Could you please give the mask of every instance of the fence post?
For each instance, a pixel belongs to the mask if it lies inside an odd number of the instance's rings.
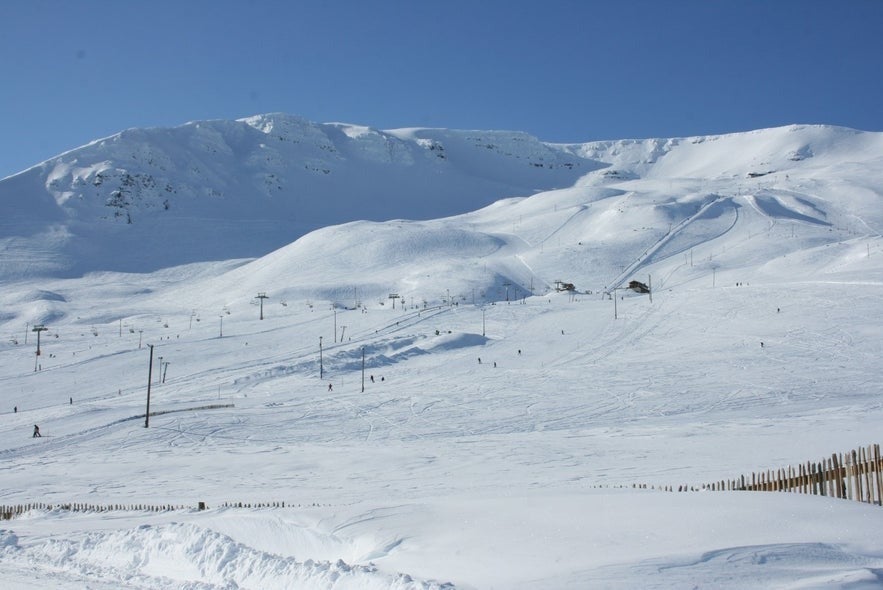
[[[804,494],[808,494],[807,485],[808,475],[806,466],[803,464],[799,464],[800,478],[800,492]]]
[[[840,481],[837,477],[837,465],[834,461],[834,455],[831,455],[831,457],[828,461],[828,467],[831,471],[831,496],[835,498],[840,498]]]
[[[846,485],[847,495],[847,500],[854,500],[855,496],[855,492],[852,477],[852,466],[850,453],[848,451],[843,458],[844,473],[844,477]]]
[[[829,483],[827,477],[827,472],[824,460],[822,460],[818,465],[819,476],[820,482],[820,495],[824,496],[828,496],[828,487]]]
[[[877,484],[877,504],[883,507],[883,474],[881,474],[881,469],[883,469],[883,462],[881,462],[880,449],[880,444],[874,444],[874,465]]]
[[[828,458],[823,460],[827,466],[826,469],[826,479],[828,483],[828,496],[832,497],[836,497],[835,483],[836,481],[835,477],[834,477],[833,464],[830,458]]]
[[[864,484],[867,491],[867,503],[873,503],[873,494],[872,481],[870,475],[870,464],[867,452],[865,448],[860,448],[860,453],[862,464],[862,468],[864,479]]]
[[[857,494],[856,500],[860,502],[864,502],[864,494],[862,473],[861,456],[860,450],[852,450],[853,457],[853,461],[855,468],[855,474]]]
[[[862,489],[862,493],[860,501],[865,502],[867,501],[867,485],[868,481],[866,475],[866,466],[863,449],[861,447],[856,451],[858,458],[858,476],[860,480],[860,484]]]
[[[816,481],[815,464],[811,462],[807,462],[807,468],[809,483],[809,493],[813,495],[817,495],[816,485]]]
[[[861,470],[857,452],[852,449],[851,455],[853,467],[855,490],[855,500],[861,502],[864,496],[862,488],[861,474]]]

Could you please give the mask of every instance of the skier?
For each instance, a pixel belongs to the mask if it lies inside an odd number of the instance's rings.
[[[38,425],[34,425],[34,431],[32,437],[42,437],[40,430]]]
[[[332,383],[329,383],[328,386],[328,390],[330,393],[333,389]]]

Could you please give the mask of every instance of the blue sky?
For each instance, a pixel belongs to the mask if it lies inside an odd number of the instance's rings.
[[[345,1],[193,0],[108,1],[8,0],[0,6],[0,178],[63,152],[130,127],[176,126],[192,120],[241,117],[278,110],[319,122],[342,121],[384,129],[409,126],[521,130],[551,142],[579,142],[601,139],[687,136],[748,130],[794,123],[825,123],[883,132],[883,2],[875,0],[682,1],[360,0]]]

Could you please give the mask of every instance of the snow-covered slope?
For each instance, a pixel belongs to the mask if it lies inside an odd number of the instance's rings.
[[[129,131],[2,180],[0,229],[0,505],[35,502],[124,505],[111,512],[32,511],[0,525],[0,585],[4,588],[317,588],[875,588],[883,570],[883,512],[879,507],[815,496],[739,492],[661,493],[652,487],[700,484],[818,459],[880,440],[883,339],[883,134],[817,126],[797,126],[715,137],[548,145],[520,134],[411,129],[385,132],[274,115],[237,122],[198,123],[171,130]],[[125,175],[162,167],[177,188],[166,210],[154,185],[125,184]],[[280,193],[258,191],[269,172],[251,158],[267,151],[285,173]],[[365,215],[367,194],[391,205],[383,214]],[[623,289],[632,279],[650,283],[653,298]],[[315,212],[316,230],[292,221],[302,209]],[[131,188],[125,205],[106,205],[119,186]],[[293,184],[316,190],[295,209]],[[144,428],[148,370],[153,416]],[[154,514],[138,505],[188,505]],[[45,436],[30,438],[35,423]]]
[[[224,280],[231,286],[222,293],[243,295],[277,285],[286,298],[317,298],[351,306],[361,299],[381,300],[393,292],[416,302],[441,302],[453,293],[469,303],[520,298],[551,291],[559,280],[574,284],[579,291],[602,292],[622,285],[628,278],[653,272],[660,288],[687,283],[726,267],[732,276],[779,273],[777,262],[797,253],[805,254],[862,235],[878,235],[883,223],[882,195],[874,179],[883,177],[883,134],[867,134],[836,128],[794,127],[689,141],[645,142],[638,144],[586,144],[578,148],[606,166],[583,175],[574,186],[503,200],[476,211],[438,220],[374,222],[360,221],[323,228],[231,272]],[[788,155],[796,150],[807,156],[797,161]]]
[[[404,219],[426,220],[474,211],[506,197],[526,197],[553,189],[596,188],[572,193],[568,202],[578,206],[624,193],[632,203],[656,205],[656,227],[678,222],[704,204],[710,194],[736,195],[774,186],[780,192],[760,202],[773,203],[788,199],[785,216],[811,206],[812,198],[824,198],[829,184],[850,190],[863,211],[823,211],[845,223],[861,221],[845,217],[875,210],[876,189],[855,180],[880,171],[880,135],[839,128],[797,126],[724,136],[660,140],[601,142],[564,146],[544,143],[523,133],[429,129],[380,131],[354,125],[313,123],[291,116],[273,113],[237,121],[204,121],[170,129],[132,129],[76,149],[0,182],[0,246],[5,250],[0,276],[78,276],[96,270],[139,272],[193,262],[262,256],[316,229],[348,221]],[[628,223],[621,227],[610,217],[600,217],[592,231],[629,232]],[[811,204],[798,200],[806,192]],[[616,185],[612,193],[601,188]]]
[[[0,263],[0,276],[46,273],[74,276],[93,270],[144,271],[191,262],[260,256],[312,230],[346,220],[429,219],[473,210],[503,197],[527,195],[551,188],[566,186],[600,165],[519,132],[463,131],[420,129],[386,132],[345,124],[318,124],[287,115],[273,113],[237,121],[203,121],[168,129],[131,129],[71,151],[0,182],[0,245],[15,253]]]

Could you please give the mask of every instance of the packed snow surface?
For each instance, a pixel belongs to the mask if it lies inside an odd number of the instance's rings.
[[[554,145],[520,133],[415,129],[381,131],[344,123],[318,124],[275,113],[237,121],[196,122],[176,129],[127,130],[0,181],[0,506],[41,504],[0,523],[1,587],[226,589],[883,588],[883,509],[871,504],[802,494],[708,491],[704,484],[824,458],[881,440],[883,358],[883,134],[828,127],[797,126],[724,136]],[[625,289],[633,279],[651,286],[652,297]]]

